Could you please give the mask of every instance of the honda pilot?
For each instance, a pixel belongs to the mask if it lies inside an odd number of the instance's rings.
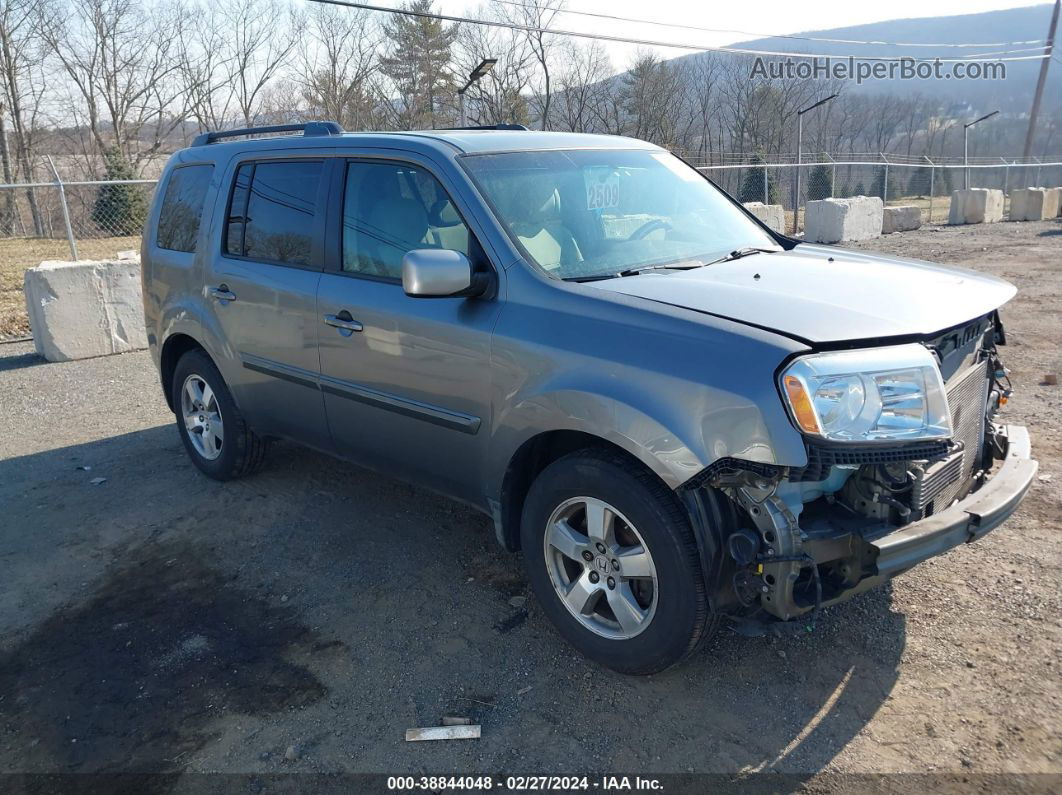
[[[260,468],[273,439],[293,441],[460,500],[490,516],[499,544],[521,554],[538,607],[577,650],[608,667],[635,675],[657,672],[683,659],[724,622],[749,633],[811,627],[822,610],[994,529],[1016,509],[1037,472],[1027,431],[996,419],[1012,389],[998,351],[1006,341],[999,309],[1016,293],[1009,283],[975,272],[803,242],[772,231],[692,166],[653,144],[621,137],[496,129],[347,134],[331,121],[204,134],[169,160],[155,194],[142,249],[145,314],[150,347],[187,453],[203,474],[224,481]]]

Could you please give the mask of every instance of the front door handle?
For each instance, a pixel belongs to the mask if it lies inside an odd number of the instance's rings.
[[[209,290],[210,295],[216,299],[223,302],[236,301],[236,295],[232,292],[231,292],[226,284],[221,284],[220,286],[211,288]]]
[[[343,336],[348,336],[354,332],[361,332],[363,329],[363,324],[353,319],[348,311],[344,310],[334,315],[330,314],[324,316],[324,322],[328,325],[339,329],[341,333],[346,332]]]

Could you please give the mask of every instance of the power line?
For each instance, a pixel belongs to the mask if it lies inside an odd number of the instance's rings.
[[[714,47],[590,33],[491,20],[398,8],[380,6],[346,0],[309,0],[315,2],[391,14],[522,31],[637,45],[678,49],[700,52],[714,52],[744,55],[799,58],[838,59],[849,58],[860,61],[872,61],[893,62],[903,61],[952,63],[957,62],[971,62],[977,59],[955,58],[948,59],[900,56],[881,56],[788,52],[757,50],[729,47]],[[995,62],[1035,60],[1045,59],[1047,54],[991,59]]]
[[[966,48],[999,47],[1032,44],[1043,44],[1043,40],[973,43],[938,43],[892,42],[880,40],[858,40],[805,36],[794,34],[771,34],[732,29],[719,29],[622,16],[602,13],[561,8],[545,9],[558,13],[665,27],[747,36],[828,43],[929,48]],[[533,9],[538,7],[515,0],[492,0],[496,3],[524,8]]]

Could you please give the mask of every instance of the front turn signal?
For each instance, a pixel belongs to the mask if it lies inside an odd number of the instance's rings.
[[[820,434],[820,426],[809,395],[800,379],[792,375],[785,375],[784,382],[788,399],[798,425],[806,433]]]

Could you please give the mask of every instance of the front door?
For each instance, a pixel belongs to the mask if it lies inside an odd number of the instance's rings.
[[[339,269],[323,273],[319,288],[321,385],[332,438],[339,451],[369,466],[412,480],[473,503],[482,500],[482,475],[490,416],[490,338],[501,303],[495,298],[454,298],[416,299],[405,295],[401,283],[401,261],[407,251],[420,248],[459,249],[482,269],[491,266],[439,180],[423,166],[393,161],[348,161],[343,181],[342,222],[337,224]]]
[[[234,175],[221,240],[221,256],[214,257],[206,287],[227,348],[225,377],[249,422],[261,433],[286,437],[323,449],[330,443],[318,381],[319,376],[317,290],[323,264],[325,161],[301,159],[259,160],[239,163]]]

